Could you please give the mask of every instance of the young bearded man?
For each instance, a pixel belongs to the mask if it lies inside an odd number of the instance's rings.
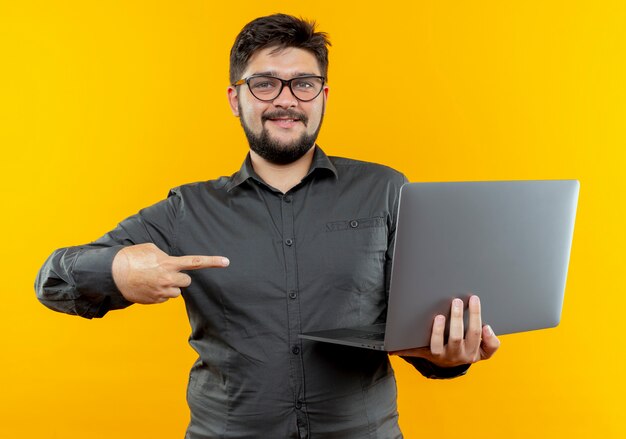
[[[199,356],[191,370],[187,397],[192,416],[186,438],[399,438],[395,378],[386,353],[300,340],[299,333],[323,329],[374,324],[385,320],[399,191],[406,177],[385,166],[326,155],[315,142],[322,123],[327,99],[328,41],[325,33],[315,32],[314,24],[281,13],[257,19],[245,26],[232,46],[228,98],[232,113],[239,118],[251,149],[240,170],[231,176],[173,188],[166,199],[121,222],[118,227],[88,245],[58,249],[45,262],[36,281],[37,296],[48,308],[93,319],[134,303],[153,304],[183,295],[192,329],[190,344]],[[456,298],[451,305],[450,337],[444,345],[445,316],[435,317],[430,347],[398,352],[421,373],[432,378],[449,378],[464,374],[471,363],[491,357],[500,343],[489,327],[481,324],[479,298],[471,297],[469,327],[465,335],[462,302]]]

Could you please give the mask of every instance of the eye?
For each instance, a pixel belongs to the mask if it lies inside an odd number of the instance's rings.
[[[314,82],[310,80],[297,80],[299,81],[294,81],[294,86],[299,89],[305,90],[313,88],[317,87],[316,86]]]
[[[271,78],[266,78],[260,77],[262,78],[256,78],[250,82],[250,85],[253,89],[261,91],[264,90],[272,90],[276,88],[278,81],[274,80]]]
[[[262,82],[254,83],[253,86],[256,89],[261,89],[270,88],[274,87],[274,84],[268,81],[264,81],[266,82]]]

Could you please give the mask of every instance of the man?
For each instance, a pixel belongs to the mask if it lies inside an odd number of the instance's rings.
[[[280,13],[251,21],[239,34],[231,51],[229,101],[233,114],[239,117],[251,149],[241,169],[232,176],[171,189],[168,198],[121,222],[117,228],[88,245],[59,249],[50,256],[39,273],[35,287],[41,302],[53,309],[90,318],[137,303],[160,303],[183,294],[192,328],[190,343],[199,356],[191,371],[187,397],[192,414],[186,438],[241,437],[288,438],[401,438],[397,420],[395,379],[386,353],[299,340],[298,334],[306,331],[384,322],[394,239],[399,189],[406,180],[402,174],[384,166],[327,156],[315,143],[322,121],[329,89],[326,84],[328,60],[326,34],[315,32],[313,24]],[[444,316],[436,316],[430,347],[398,352],[427,377],[453,377],[463,374],[472,363],[493,355],[500,343],[488,326],[481,327],[479,299],[475,296],[470,299],[470,325],[464,336],[462,302],[457,299],[452,303],[450,336],[446,345],[443,338]]]

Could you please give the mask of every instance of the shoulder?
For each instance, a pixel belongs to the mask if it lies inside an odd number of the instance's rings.
[[[175,197],[182,200],[192,198],[201,197],[205,197],[210,194],[214,196],[223,191],[224,187],[231,177],[222,176],[216,179],[187,183],[170,189],[168,197]]]
[[[404,174],[388,166],[376,163],[342,157],[330,156],[330,160],[337,170],[340,179],[344,176],[361,179],[364,178],[373,180],[384,181],[397,185],[401,185],[408,181]]]

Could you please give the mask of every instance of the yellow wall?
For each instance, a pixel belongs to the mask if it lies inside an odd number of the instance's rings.
[[[327,152],[391,165],[403,171],[412,181],[557,178],[580,178],[581,194],[562,320],[559,328],[502,337],[502,349],[492,361],[477,365],[462,379],[444,382],[427,381],[394,359],[399,381],[401,423],[407,438],[626,437],[624,310],[624,178],[626,135],[626,9],[624,1],[388,1],[377,4],[320,0],[311,2],[275,1],[4,1],[0,5],[0,122],[2,214],[2,303],[0,310],[0,438],[181,438],[189,418],[184,395],[188,370],[195,356],[185,341],[190,331],[181,299],[156,306],[135,306],[94,322],[50,312],[36,301],[32,285],[38,268],[54,248],[90,242],[139,209],[165,197],[169,187],[236,172],[246,152],[246,141],[226,102],[228,51],[237,31],[253,17],[281,11],[316,19],[332,37],[329,109],[319,142]]]

